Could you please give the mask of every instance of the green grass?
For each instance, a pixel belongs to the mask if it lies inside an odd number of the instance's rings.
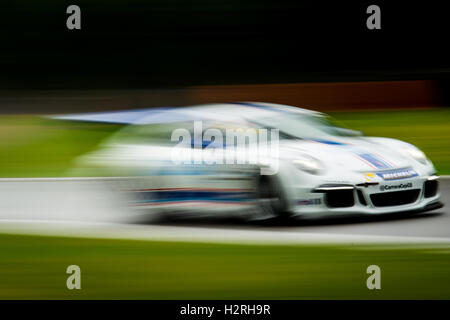
[[[76,157],[96,148],[100,142],[121,127],[119,125],[76,122],[55,121],[36,116],[25,116],[7,115],[0,117],[0,177],[54,177],[65,176],[73,165],[72,161]]]
[[[419,248],[385,248],[349,246],[278,246],[187,243],[48,237],[1,234],[0,239],[0,299],[450,299],[450,248],[433,249]],[[381,290],[368,290],[366,286],[366,268],[373,263],[381,267]],[[66,267],[73,264],[81,267],[81,290],[67,290],[66,285]]]
[[[73,165],[72,160],[79,155],[95,149],[98,144],[121,126],[116,125],[73,122],[51,121],[35,116],[19,116],[8,115],[0,117],[0,177],[28,177],[51,176],[63,176],[74,173],[68,170]],[[396,138],[415,144],[423,150],[434,163],[440,174],[450,174],[450,109],[429,109],[427,110],[377,111],[363,112],[336,112],[330,114],[348,127],[363,131],[366,135]]]

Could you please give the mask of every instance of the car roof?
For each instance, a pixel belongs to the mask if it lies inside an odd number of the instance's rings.
[[[248,120],[254,120],[271,117],[281,113],[304,114],[319,116],[325,115],[316,111],[290,106],[272,103],[256,102],[231,102],[229,103],[220,103],[199,105],[183,107],[152,108],[105,112],[98,112],[79,114],[74,114],[51,116],[54,119],[113,123],[142,125],[147,124],[157,124],[192,121],[199,120],[217,120],[242,123]]]
[[[272,103],[256,102],[230,102],[232,103],[200,105],[192,108],[198,108],[207,109],[213,112],[223,114],[238,115],[242,117],[248,118],[269,117],[275,114],[283,113],[306,114],[310,115],[323,116],[323,113],[307,109],[291,106]]]

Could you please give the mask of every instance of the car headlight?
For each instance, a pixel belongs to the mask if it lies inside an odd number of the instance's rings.
[[[408,147],[403,147],[401,150],[403,153],[413,158],[419,162],[423,164],[426,164],[427,162],[427,158],[425,154],[420,150],[417,148],[413,146],[406,146]]]
[[[293,164],[298,168],[308,173],[317,175],[323,173],[324,169],[324,167],[321,162],[317,159],[311,156],[304,154],[297,156],[297,158],[293,160]]]

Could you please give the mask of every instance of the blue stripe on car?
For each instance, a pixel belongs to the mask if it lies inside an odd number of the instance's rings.
[[[252,198],[252,192],[246,192],[210,191],[186,190],[181,190],[159,191],[150,190],[148,191],[139,191],[137,197],[138,202],[145,203],[170,202],[197,201],[206,201],[237,202],[247,201]]]
[[[329,140],[317,139],[316,139],[310,139],[310,140],[320,143],[331,145],[348,145],[345,143]]]
[[[369,163],[378,169],[385,169],[392,168],[392,165],[375,155],[371,153],[363,152],[360,150],[354,148],[355,154],[359,157],[365,161]],[[332,145],[351,146],[345,143],[330,140],[316,139],[309,139],[316,142],[325,144]]]
[[[374,166],[379,169],[383,169],[392,168],[392,167],[390,164],[376,156],[376,155],[368,153],[363,153],[365,154],[358,154],[358,156],[368,162]]]

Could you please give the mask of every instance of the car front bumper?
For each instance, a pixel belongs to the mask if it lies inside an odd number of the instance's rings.
[[[390,181],[381,181],[370,183],[340,184],[323,184],[308,190],[299,190],[299,194],[291,203],[291,213],[295,216],[310,217],[358,215],[371,215],[414,212],[420,212],[434,210],[442,207],[443,205],[440,201],[439,185],[437,176],[421,176],[412,178]]]

